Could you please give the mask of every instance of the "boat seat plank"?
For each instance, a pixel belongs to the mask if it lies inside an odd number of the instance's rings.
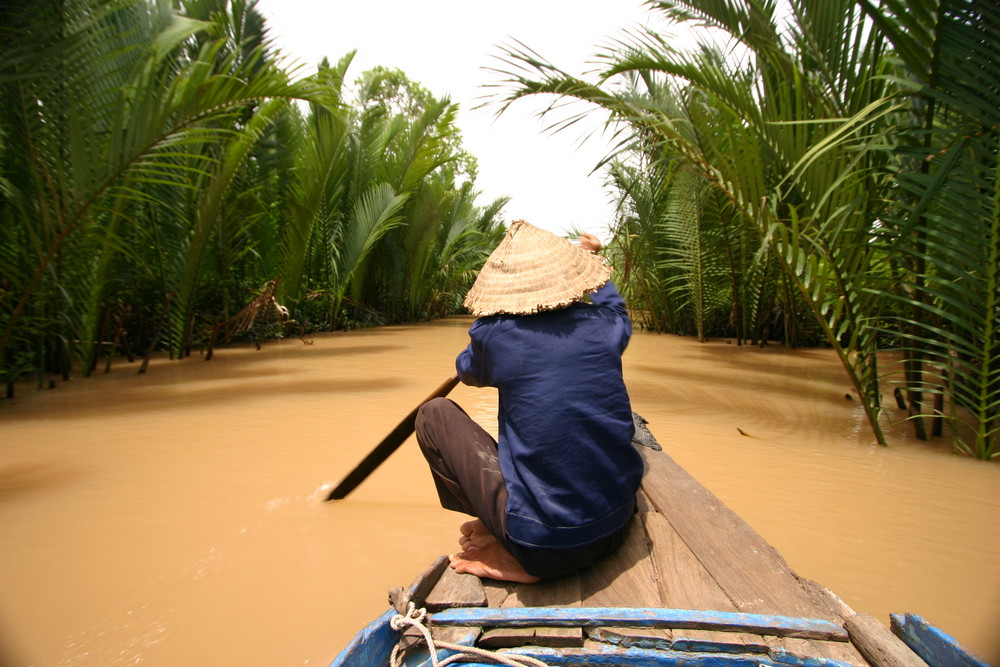
[[[529,645],[558,648],[573,647],[579,647],[583,645],[583,628],[539,628],[493,628],[483,633],[478,642],[479,647],[492,649],[520,647]]]
[[[581,576],[578,572],[569,575],[549,580],[544,580],[535,584],[521,584],[516,586],[505,601],[503,607],[568,607],[581,606]]]
[[[586,637],[594,642],[624,648],[639,648],[659,650],[669,650],[673,641],[673,635],[670,630],[650,628],[606,627],[586,628]]]
[[[560,647],[578,647],[583,645],[584,639],[584,633],[583,628],[547,628],[541,627],[535,629],[534,636],[532,643],[539,646]]]
[[[488,649],[507,648],[519,647],[534,644],[535,628],[529,627],[498,627],[496,628],[491,628],[482,633],[478,641],[478,646]]]
[[[447,566],[442,572],[437,582],[428,594],[425,601],[426,608],[430,613],[450,608],[463,607],[478,607],[487,606],[488,602],[487,596],[480,578],[471,574],[459,573]]]
[[[488,606],[494,608],[498,608],[502,606],[506,598],[513,590],[518,585],[511,582],[501,581],[487,578],[483,578],[481,581],[487,596]]]
[[[672,646],[674,650],[688,652],[734,653],[765,654],[769,652],[770,646],[764,637],[750,634],[691,629],[674,631]]]
[[[516,587],[504,606],[541,607],[547,606],[574,607],[581,605],[581,577],[577,572],[566,576],[532,585],[523,585]],[[534,641],[537,645],[559,647],[582,646],[584,639],[583,628],[565,628],[537,627],[535,631]]]
[[[677,533],[741,612],[809,617],[831,618],[829,611],[816,606],[780,554],[745,522],[663,452],[657,452],[643,448],[640,452],[646,464],[643,488],[655,508],[666,518]]]
[[[533,584],[523,584],[515,586],[503,603],[503,607],[571,607],[580,605],[581,587],[579,573]],[[497,628],[486,631],[478,643],[482,646],[492,648],[520,646],[531,644],[540,646],[559,647],[582,646],[584,639],[583,629],[578,627],[538,627],[534,628]]]

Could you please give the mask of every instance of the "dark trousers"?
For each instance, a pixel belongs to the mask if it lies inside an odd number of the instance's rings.
[[[570,549],[542,549],[526,547],[510,540],[506,532],[506,503],[508,495],[500,467],[497,442],[451,399],[437,398],[424,404],[418,412],[416,423],[417,440],[430,467],[442,507],[479,518],[487,528],[520,563],[529,574],[543,578],[554,578],[582,569],[617,549],[624,540],[628,524],[617,532],[592,544]]]

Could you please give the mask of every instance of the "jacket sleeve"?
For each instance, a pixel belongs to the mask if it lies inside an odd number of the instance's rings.
[[[459,379],[465,384],[476,387],[492,386],[485,352],[482,341],[485,325],[478,319],[469,330],[471,341],[465,350],[460,353],[456,360],[456,369]]]
[[[632,324],[630,320],[625,302],[613,282],[609,280],[604,286],[591,293],[591,299],[594,304],[609,309],[622,319],[624,324],[623,339],[621,342],[621,349],[624,350],[628,343],[632,333]]]

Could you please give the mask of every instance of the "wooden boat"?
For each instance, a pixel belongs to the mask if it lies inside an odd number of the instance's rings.
[[[390,590],[390,609],[357,634],[330,667],[455,664],[528,664],[532,665],[727,666],[772,665],[777,667],[904,666],[920,667],[987,666],[938,629],[913,614],[891,616],[891,630],[871,616],[857,613],[826,588],[796,575],[773,547],[662,451],[640,416],[636,416],[636,444],[645,459],[646,472],[639,498],[639,510],[624,546],[615,554],[581,573],[535,584],[511,584],[453,572],[444,555],[406,589]]]

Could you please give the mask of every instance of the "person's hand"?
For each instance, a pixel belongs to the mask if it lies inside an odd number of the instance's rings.
[[[579,245],[585,250],[595,253],[599,251],[601,247],[601,241],[594,235],[586,232],[582,232],[579,238]]]

